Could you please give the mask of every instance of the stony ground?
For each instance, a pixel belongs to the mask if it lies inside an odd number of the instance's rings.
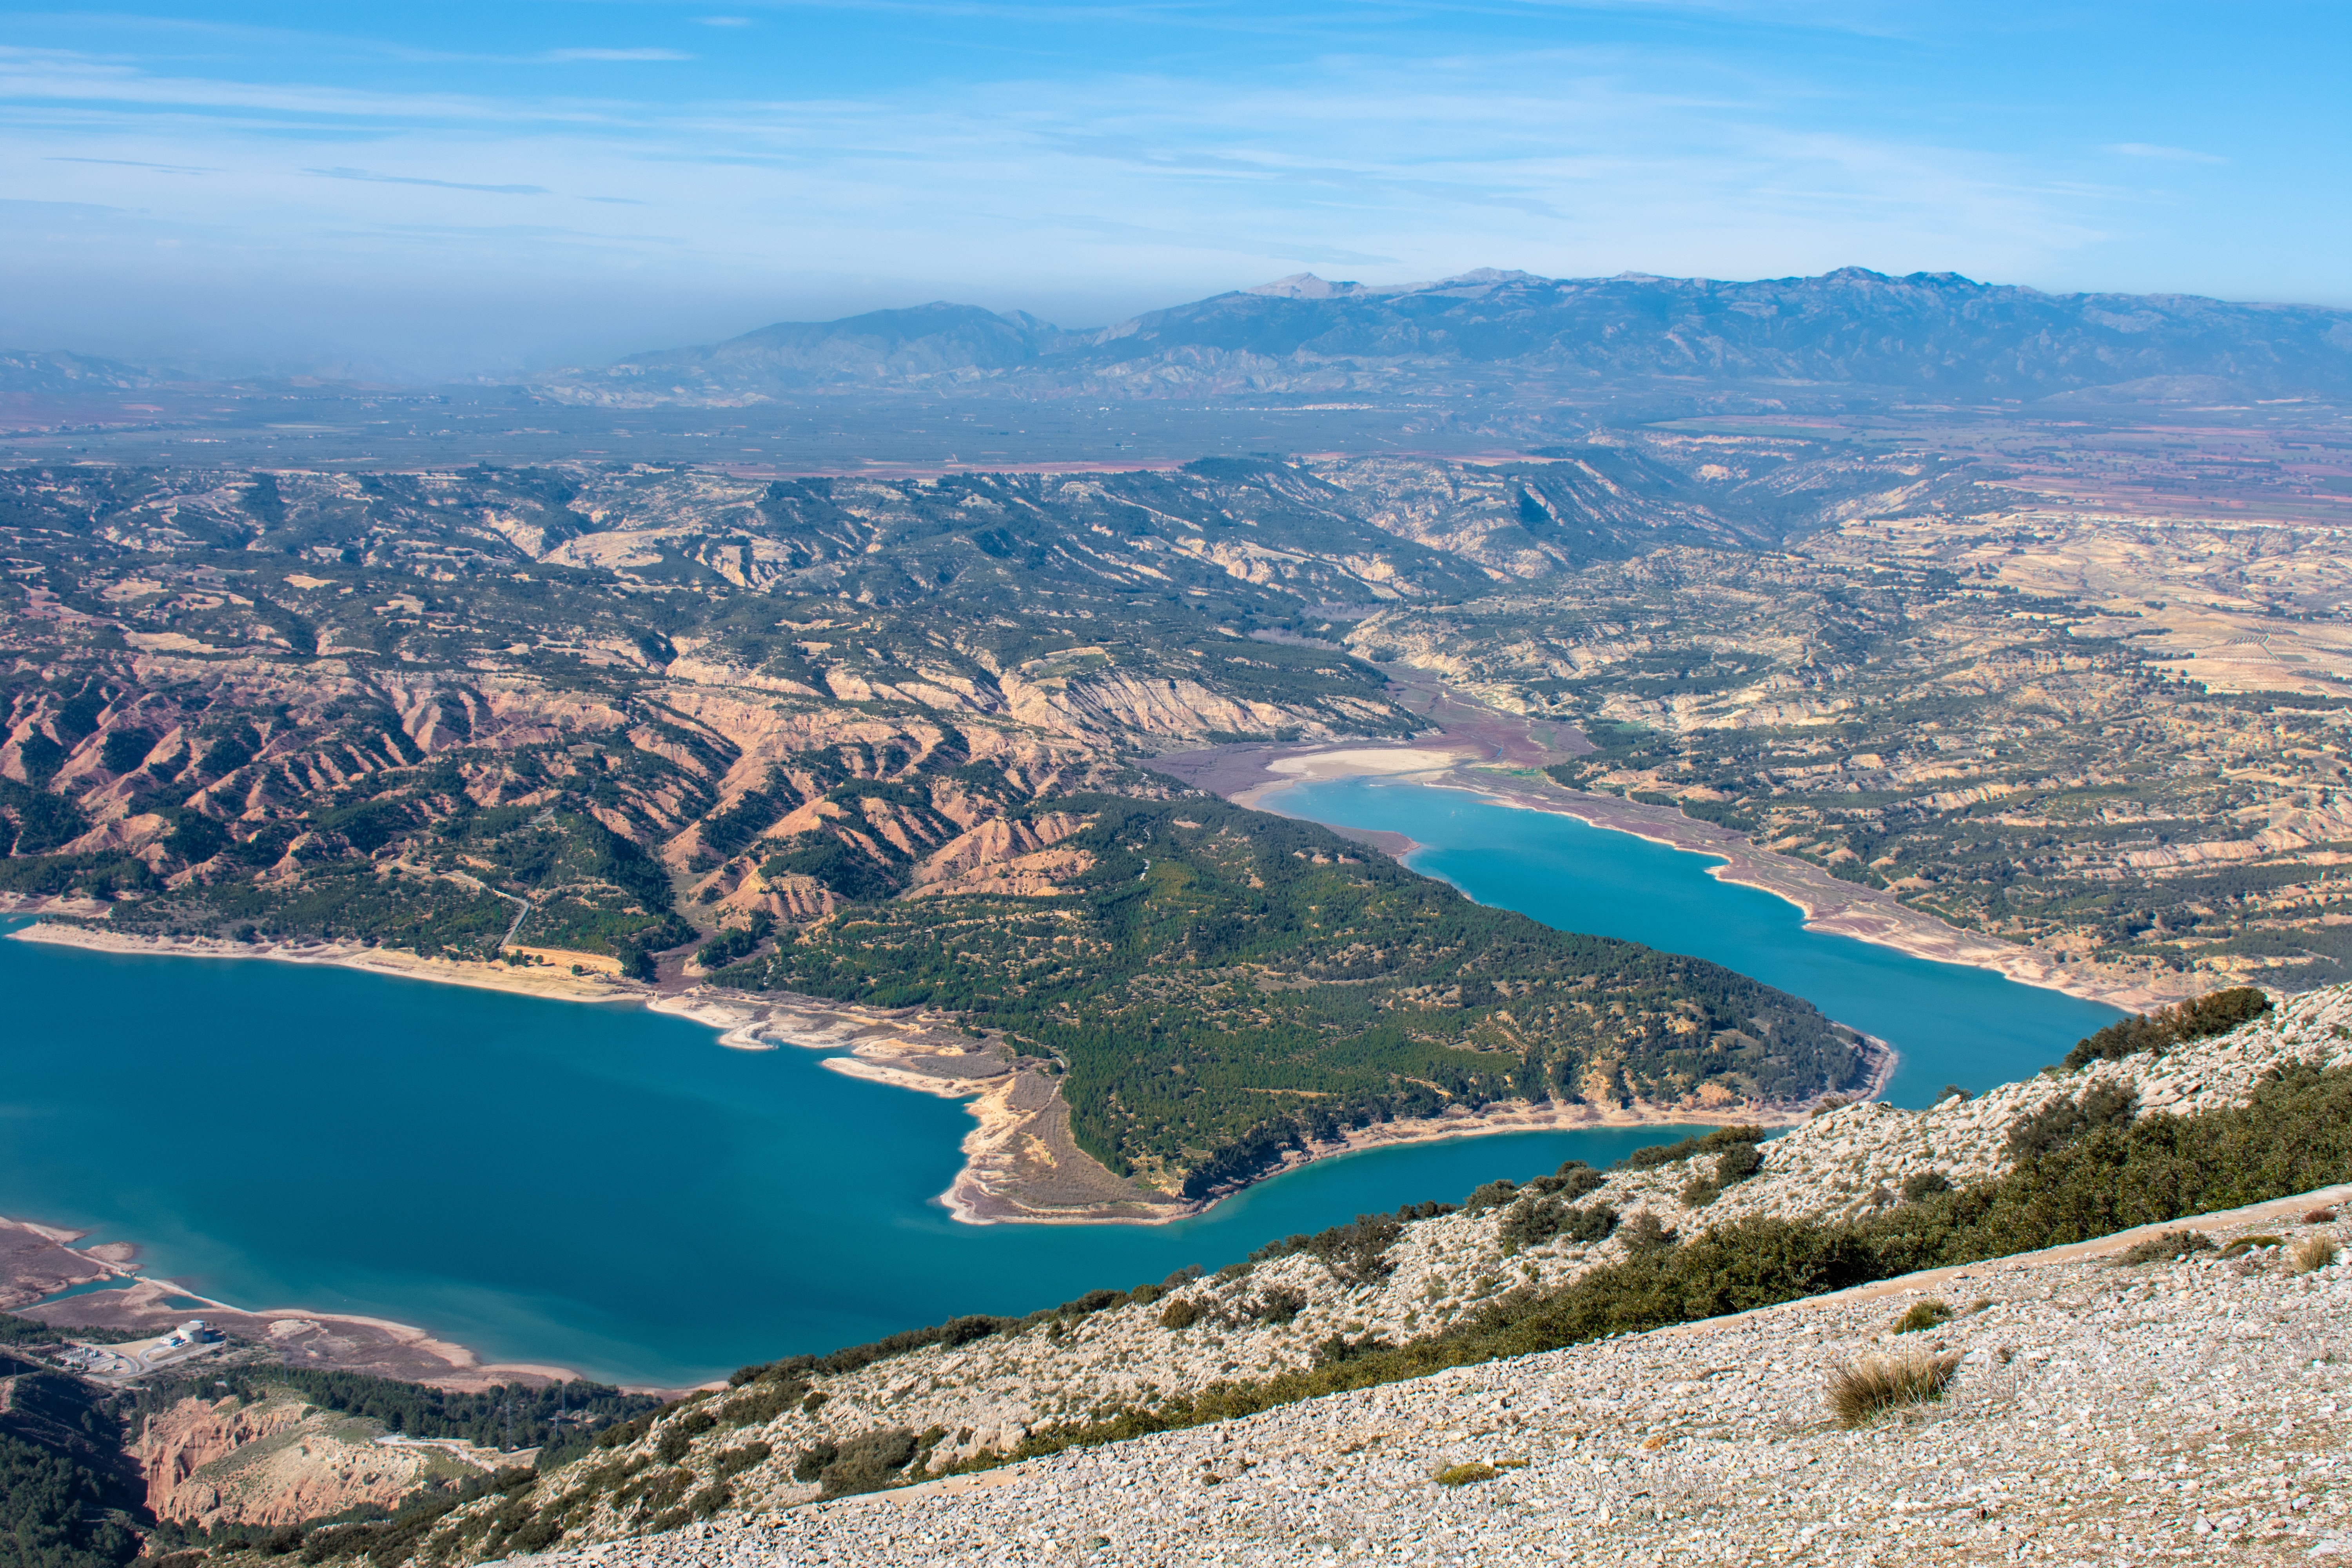
[[[1403,1340],[1437,1329],[1520,1279],[1553,1285],[1619,1255],[1622,1244],[1558,1242],[1512,1254],[1496,1234],[1507,1207],[1414,1223],[1390,1249],[1388,1277],[1353,1284],[1304,1254],[1076,1321],[901,1356],[817,1383],[825,1397],[751,1428],[725,1424],[656,1458],[670,1422],[613,1459],[677,1496],[728,1478],[731,1503],[694,1535],[642,1536],[650,1504],[597,1505],[566,1523],[575,1550],[619,1563],[772,1562],[1273,1562],[1401,1556],[1412,1561],[1616,1558],[1738,1562],[1748,1553],[1864,1559],[1881,1549],[1959,1560],[2061,1550],[2132,1560],[2227,1539],[2268,1551],[2339,1518],[2334,1464],[2338,1384],[2352,1384],[2352,1275],[2343,1264],[2296,1275],[2277,1247],[2179,1264],[2118,1268],[2091,1258],[2111,1243],[1901,1281],[1732,1320],[1496,1364],[871,1499],[822,1504],[789,1470],[803,1447],[887,1427],[943,1429],[933,1467],[1043,1426],[1171,1390],[1306,1363],[1317,1341],[1335,1332]],[[1689,1231],[1747,1213],[1841,1216],[1894,1202],[1905,1178],[1935,1170],[1959,1185],[2005,1169],[2008,1129],[2053,1099],[2126,1082],[2147,1110],[2197,1111],[2242,1100],[2267,1068],[2286,1058],[2352,1061],[2352,989],[2297,997],[2267,1020],[2178,1051],[2039,1078],[1920,1112],[1862,1104],[1828,1113],[1768,1145],[1763,1170],[1696,1210],[1681,1195],[1714,1156],[1612,1176],[1589,1198]],[[1964,1355],[1951,1395],[1922,1414],[1849,1434],[1825,1420],[1822,1379],[1851,1356],[1897,1347]],[[2318,1199],[2199,1222],[2218,1236],[2338,1234],[2299,1219]],[[1890,1329],[1907,1292],[1934,1295],[1959,1314],[1945,1329],[1895,1339]],[[1306,1301],[1290,1323],[1250,1320],[1247,1303],[1286,1288]],[[1450,1489],[1431,1478],[1455,1464],[1495,1465],[1496,1478]],[[1169,1300],[1199,1301],[1213,1315],[1182,1330],[1160,1322]]]
[[[1321,1562],[1681,1563],[2231,1561],[2269,1563],[2352,1552],[2352,1264],[2295,1273],[2291,1247],[2315,1234],[2343,1239],[2352,1226],[2302,1222],[2310,1206],[2352,1195],[2345,1187],[2198,1223],[2218,1243],[2266,1234],[2287,1244],[2132,1267],[2117,1260],[2126,1237],[1908,1279],[1745,1315],[1327,1397],[1249,1418],[1022,1464],[996,1472],[531,1559],[533,1563],[667,1568],[805,1564],[1288,1564]],[[1847,1431],[1828,1417],[1826,1372],[1853,1357],[1914,1349],[1963,1357],[1945,1399]],[[1895,1319],[1926,1300],[1945,1300],[1960,1315],[1940,1330],[1896,1335]],[[1494,1478],[1449,1487],[1434,1478],[1463,1464],[1495,1467]]]
[[[1316,1345],[1336,1334],[1402,1342],[1439,1331],[1517,1284],[1551,1288],[1624,1255],[1622,1238],[1592,1244],[1562,1239],[1512,1253],[1496,1237],[1507,1206],[1413,1223],[1386,1255],[1390,1274],[1370,1283],[1349,1283],[1310,1255],[1291,1255],[1230,1279],[1206,1279],[1156,1301],[1098,1312],[1055,1332],[1045,1328],[891,1358],[849,1375],[817,1379],[828,1399],[815,1415],[791,1413],[761,1430],[715,1433],[697,1444],[697,1461],[751,1436],[770,1441],[779,1458],[734,1480],[737,1496],[751,1507],[797,1503],[816,1493],[786,1474],[793,1455],[822,1439],[844,1440],[879,1427],[945,1428],[950,1436],[934,1452],[937,1468],[986,1449],[1010,1450],[1031,1430],[1232,1378],[1251,1378],[1312,1363]],[[2294,998],[2266,1020],[2166,1055],[2106,1062],[2059,1078],[2038,1077],[1920,1112],[1869,1102],[1830,1112],[1764,1145],[1763,1170],[1696,1209],[1680,1196],[1694,1178],[1712,1171],[1714,1157],[1612,1175],[1582,1203],[1608,1203],[1626,1217],[1645,1209],[1685,1235],[1749,1214],[1845,1218],[1894,1202],[1905,1178],[1936,1170],[1959,1186],[2005,1171],[2008,1129],[2051,1100],[2112,1081],[2134,1088],[2144,1110],[2189,1113],[2242,1101],[2264,1070],[2285,1058],[2352,1062],[2352,987],[2336,987]],[[1288,1322],[1260,1322],[1252,1310],[1284,1290],[1305,1301]],[[1197,1300],[1210,1315],[1181,1331],[1161,1326],[1170,1301]]]

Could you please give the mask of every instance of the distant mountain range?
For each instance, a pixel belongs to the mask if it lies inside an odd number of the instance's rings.
[[[1820,277],[1738,282],[1633,276],[1567,280],[1486,269],[1424,285],[1370,286],[1299,275],[1086,331],[1066,331],[1031,316],[942,302],[815,323],[780,322],[716,344],[645,353],[602,369],[570,371],[538,382],[538,389],[565,401],[617,405],[737,404],[821,389],[1006,390],[1033,395],[1207,396],[1224,395],[1455,393],[1496,383],[1563,394],[1734,384],[1867,389],[1933,401],[2096,395],[2126,400],[2352,395],[2352,311],[2305,306],[2234,303],[2186,295],[2054,294],[1935,272],[1896,278],[1850,267]]]
[[[941,301],[820,322],[778,322],[714,344],[646,351],[609,365],[542,374],[509,384],[551,401],[588,407],[738,406],[814,394],[866,392],[1194,400],[1240,395],[1380,400],[1493,394],[1524,403],[1763,403],[1785,407],[1994,401],[2196,402],[2298,397],[2352,402],[2352,310],[2168,295],[2055,294],[1933,272],[1896,278],[1850,267],[1818,277],[1733,282],[1633,275],[1571,280],[1486,268],[1433,283],[1376,286],[1299,275],[1146,314],[1101,329],[1066,330],[1030,315]],[[0,394],[35,405],[145,387],[194,389],[206,378],[65,353],[0,352]]]

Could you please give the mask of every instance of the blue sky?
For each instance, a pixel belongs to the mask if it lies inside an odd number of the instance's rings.
[[[1918,5],[1668,0],[1471,4],[649,4],[633,0],[380,5],[195,3],[65,10],[0,5],[0,345],[435,374],[593,359],[801,318],[950,297],[1081,326],[1293,272],[1394,282],[1495,265],[1552,274],[1791,275],[1854,263],[1885,270],[1942,269],[2056,289],[2172,290],[2352,305],[2352,5],[2331,3]]]

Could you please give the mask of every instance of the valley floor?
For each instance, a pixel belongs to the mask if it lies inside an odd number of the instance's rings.
[[[525,1560],[548,1568],[798,1564],[1466,1563],[1678,1563],[2294,1561],[2352,1553],[2352,1262],[2294,1274],[2283,1255],[2298,1239],[2347,1229],[2304,1216],[2352,1195],[2342,1186],[2191,1222],[2217,1244],[2263,1235],[2287,1244],[2130,1267],[2117,1255],[2152,1231],[1899,1279],[1744,1315],[1470,1368],[910,1489]],[[1913,1349],[1963,1357],[1946,1399],[1849,1432],[1827,1419],[1822,1381],[1841,1361]],[[1893,1320],[1927,1300],[1946,1300],[1960,1315],[1941,1329],[1897,1337]],[[1464,1464],[1496,1467],[1495,1478],[1447,1488],[1437,1472]]]

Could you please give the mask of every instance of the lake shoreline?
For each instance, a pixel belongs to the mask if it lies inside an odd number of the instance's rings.
[[[911,1009],[891,1011],[702,986],[677,992],[603,976],[578,977],[543,967],[426,959],[400,951],[320,941],[236,942],[221,939],[155,936],[103,930],[77,910],[77,923],[39,921],[7,934],[13,940],[131,956],[261,960],[333,968],[551,1000],[633,1004],[711,1029],[727,1049],[770,1050],[781,1044],[830,1052],[816,1064],[830,1071],[903,1090],[962,1100],[973,1123],[961,1141],[961,1165],[937,1202],[961,1225],[1159,1226],[1197,1217],[1243,1189],[1311,1163],[1359,1152],[1499,1133],[1727,1124],[1791,1125],[1810,1115],[1814,1103],[1748,1102],[1662,1105],[1641,1101],[1611,1110],[1509,1100],[1471,1111],[1378,1123],[1286,1151],[1280,1163],[1243,1182],[1224,1184],[1200,1200],[1135,1187],[1077,1148],[1057,1082],[1010,1052],[946,1040],[939,1021]],[[1883,1092],[1898,1059],[1881,1041],[1871,1075],[1856,1094]],[[8,913],[63,912],[18,909]]]
[[[510,965],[426,958],[408,952],[349,942],[257,940],[249,943],[217,938],[154,935],[112,931],[94,924],[39,919],[8,934],[10,939],[127,955],[268,961],[349,969],[387,976],[556,1000],[597,1004],[649,1002],[659,994],[652,988],[596,975],[578,976],[545,965]],[[105,918],[101,912],[21,906],[0,909],[0,917],[67,915],[78,922]]]
[[[1349,779],[1377,779],[1461,791],[1506,807],[1566,816],[1591,826],[1725,862],[1707,870],[1716,880],[1764,891],[1799,909],[1808,930],[1848,936],[1927,961],[1990,970],[2008,979],[2130,1012],[2151,1011],[2198,993],[2198,983],[2184,978],[2176,984],[2101,973],[2096,966],[2059,963],[2053,954],[1963,931],[1876,889],[1838,880],[1819,868],[1761,848],[1744,834],[1686,816],[1680,809],[1572,790],[1538,773],[1520,770],[1520,760],[1483,756],[1479,745],[1449,738],[1437,742],[1234,746],[1226,754],[1192,753],[1160,761],[1187,763],[1188,781],[1244,806],[1283,814],[1275,798],[1299,785]],[[1402,859],[1423,847],[1399,834],[1333,828]]]
[[[140,1250],[136,1242],[110,1242],[88,1248],[74,1247],[90,1232],[0,1215],[0,1300],[10,1313],[56,1326],[61,1332],[92,1328],[163,1334],[201,1311],[208,1325],[240,1339],[302,1353],[305,1364],[322,1370],[354,1371],[458,1391],[477,1391],[500,1384],[572,1381],[583,1375],[571,1368],[541,1363],[486,1362],[471,1349],[419,1327],[380,1317],[295,1308],[244,1309],[173,1279],[146,1276],[135,1261]]]

